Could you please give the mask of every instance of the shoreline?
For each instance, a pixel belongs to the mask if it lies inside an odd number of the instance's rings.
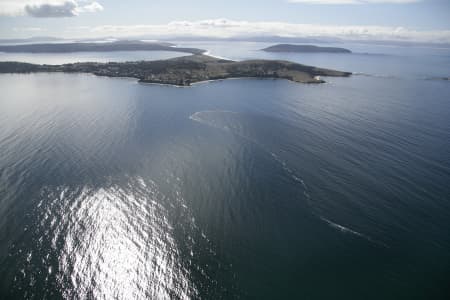
[[[135,78],[139,83],[169,85],[180,87],[192,86],[206,82],[217,81],[229,79],[255,78],[262,79],[286,79],[297,83],[316,84],[325,82],[321,77],[349,77],[353,73],[315,67],[282,60],[260,60],[232,61],[205,55],[192,55],[163,60],[149,61],[117,62],[103,63],[95,62],[77,63],[57,65],[44,65],[16,62],[0,62],[0,73],[88,73],[98,76],[116,78]]]
[[[56,74],[75,75],[79,75],[97,77],[111,79],[115,79],[132,81],[137,84],[146,85],[153,85],[169,87],[180,88],[193,88],[197,86],[216,82],[234,80],[243,80],[247,79],[252,80],[268,80],[272,81],[279,80],[286,81],[295,84],[296,82],[285,78],[265,77],[235,77],[216,79],[212,79],[195,82],[188,85],[178,85],[169,83],[147,82],[134,77],[120,76],[97,75],[97,74],[81,72],[30,72],[26,73],[0,73],[0,75],[21,75],[42,74],[51,75]],[[319,84],[324,84],[328,82],[317,82],[305,83],[308,84],[314,85]]]

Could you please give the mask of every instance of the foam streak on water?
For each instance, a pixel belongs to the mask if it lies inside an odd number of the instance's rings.
[[[364,239],[372,243],[374,243],[384,247],[388,247],[385,243],[378,241],[375,240],[369,236],[361,233],[359,232],[331,221],[328,219],[320,215],[320,219],[325,222],[333,228],[334,228],[344,233],[348,233]]]
[[[306,200],[312,210],[313,214],[333,228],[344,233],[350,233],[372,243],[387,247],[387,245],[381,242],[375,240],[369,236],[356,231],[333,222],[324,217],[317,214],[314,208],[313,203],[306,184],[302,178],[294,171],[289,167],[285,160],[284,160],[278,155],[270,151],[264,145],[257,141],[240,133],[238,129],[242,129],[242,125],[235,123],[227,122],[232,120],[225,115],[230,114],[238,115],[236,112],[228,111],[200,111],[191,115],[189,118],[194,121],[223,130],[231,132],[251,142],[256,145],[265,152],[266,152],[277,162],[293,181],[301,185]],[[220,116],[220,118],[214,118],[214,116]],[[222,121],[226,120],[226,122]]]
[[[330,85],[303,85],[280,80],[263,81],[246,79],[230,80],[183,89],[137,84],[133,81],[75,74],[32,74],[0,75],[0,295],[7,299],[377,299],[447,299],[450,239],[450,186],[450,107],[448,82],[441,80],[421,80],[417,78],[448,76],[448,56],[427,56],[420,59],[353,55],[346,56],[265,54],[262,58],[288,59],[302,63],[369,74],[385,74],[399,77],[395,80],[369,76],[330,79]],[[261,52],[250,49],[245,53],[227,44],[217,54],[236,59],[251,58]]]

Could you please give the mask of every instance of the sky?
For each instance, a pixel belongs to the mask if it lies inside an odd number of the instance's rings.
[[[0,0],[0,38],[5,39],[38,36],[50,36],[68,38],[122,37],[145,36],[156,38],[188,36],[219,37],[271,36],[302,37],[334,37],[346,39],[407,41],[445,43],[450,43],[450,0],[225,0],[94,0]]]

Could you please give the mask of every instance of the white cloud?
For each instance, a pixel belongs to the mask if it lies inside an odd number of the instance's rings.
[[[91,28],[89,32],[90,36],[134,36],[145,35],[155,37],[178,37],[187,36],[228,38],[233,37],[266,36],[305,37],[335,37],[344,39],[367,40],[414,41],[421,42],[435,42],[450,43],[450,30],[417,30],[400,27],[376,26],[338,26],[276,22],[259,22],[237,21],[225,19],[211,19],[213,20],[191,21],[176,21],[163,25],[104,25]],[[85,30],[79,35],[86,35],[87,31]]]
[[[77,7],[77,12],[81,13],[85,12],[89,12],[91,13],[101,11],[104,9],[102,5],[101,5],[97,2],[94,1],[84,5],[80,6]]]
[[[0,0],[0,15],[14,16],[27,15],[34,17],[46,18],[49,17],[72,17],[85,12],[95,12],[103,10],[103,8],[98,2],[89,0]]]
[[[423,1],[421,0],[288,0],[289,2],[294,3],[315,4],[329,4],[333,5],[344,4],[389,4],[387,3],[394,4],[398,4],[413,3]]]

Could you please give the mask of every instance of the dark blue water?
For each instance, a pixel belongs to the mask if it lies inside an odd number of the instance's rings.
[[[139,84],[133,80],[102,78],[89,75],[55,74],[0,75],[0,129],[0,298],[51,299],[146,299],[222,299],[446,299],[449,294],[450,262],[450,87],[449,81],[425,79],[444,75],[450,61],[449,54],[431,52],[427,55],[346,56],[335,60],[323,55],[322,64],[365,74],[348,78],[328,78],[324,85],[304,85],[282,80],[229,80],[201,84],[186,88]],[[317,56],[295,56],[293,60],[319,60]],[[377,72],[383,63],[390,72]]]

